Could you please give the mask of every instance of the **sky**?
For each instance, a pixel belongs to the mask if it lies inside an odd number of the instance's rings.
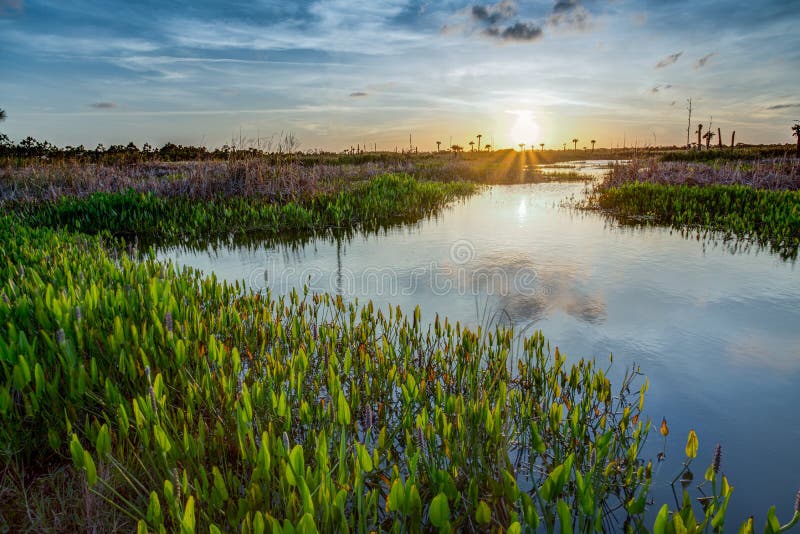
[[[168,142],[216,147],[232,143],[267,147],[283,134],[294,134],[301,150],[340,150],[358,144],[387,151],[415,146],[422,151],[478,140],[498,148],[526,144],[558,149],[576,137],[578,149],[595,140],[598,147],[686,144],[687,99],[693,99],[692,132],[698,122],[720,128],[725,143],[735,129],[737,143],[792,142],[790,126],[800,115],[800,0],[729,1],[715,0],[503,0],[498,2],[355,0],[185,2],[58,0],[0,0],[0,106],[8,115],[0,130],[17,141],[29,135],[60,145],[137,143],[158,146]]]

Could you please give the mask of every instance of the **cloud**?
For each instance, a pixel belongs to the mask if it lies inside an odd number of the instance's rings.
[[[501,30],[496,27],[490,27],[483,31],[484,35],[506,41],[510,41],[527,42],[536,40],[542,37],[543,31],[541,27],[532,23],[522,22],[517,22]]]
[[[704,67],[710,59],[710,58],[714,56],[715,54],[716,53],[712,52],[698,59],[694,65],[694,68],[697,69]]]
[[[683,53],[683,51],[669,55],[660,61],[656,64],[655,68],[658,69],[664,68],[677,62]]]
[[[24,5],[23,0],[0,0],[0,16],[6,16],[14,14],[24,12]]]
[[[553,8],[553,13],[558,13],[570,11],[579,7],[580,5],[580,0],[557,0]]]
[[[583,31],[590,27],[590,14],[585,8],[581,6],[580,0],[557,0],[554,5],[550,16],[547,21],[549,25],[556,27],[564,27]]]
[[[105,102],[96,102],[89,104],[89,108],[90,107],[94,109],[112,109],[116,107],[116,104],[113,102],[103,101]]]
[[[355,98],[360,97],[364,97],[368,96],[368,93],[360,91],[356,91],[349,94],[350,97],[354,97]]]
[[[651,94],[656,94],[663,90],[666,90],[672,88],[672,84],[658,84],[650,89]]]
[[[486,37],[501,41],[514,42],[529,42],[539,39],[543,33],[541,25],[516,18],[517,12],[515,0],[502,0],[494,4],[474,4],[468,9],[468,14],[473,23],[472,30],[480,29],[480,34]]]
[[[796,108],[800,108],[800,103],[788,103],[786,104],[779,104],[770,106],[765,109],[769,110],[779,110]]]
[[[480,22],[493,25],[501,21],[511,19],[516,13],[516,6],[513,0],[503,0],[495,4],[484,5],[476,4],[472,6],[470,12],[473,19]]]

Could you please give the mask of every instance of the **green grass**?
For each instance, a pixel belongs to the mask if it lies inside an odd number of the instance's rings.
[[[280,203],[254,195],[244,196],[217,197],[206,200],[190,198],[168,198],[149,193],[126,192],[122,193],[94,193],[86,197],[65,197],[56,201],[29,202],[25,201],[7,202],[5,207],[19,215],[26,224],[91,233],[108,232],[116,236],[135,237],[145,242],[168,244],[242,234],[257,234],[263,237],[272,237],[287,233],[310,233],[335,228],[373,230],[397,223],[414,221],[433,213],[452,200],[470,195],[478,189],[473,184],[465,182],[434,183],[418,181],[407,175],[382,175],[372,180],[358,183],[337,193],[318,193],[305,200]]]
[[[800,191],[772,191],[737,185],[725,186],[682,186],[641,183],[629,183],[598,191],[596,200],[599,207],[608,210],[622,220],[640,222],[645,218],[655,223],[683,227],[699,227],[724,232],[742,238],[753,238],[766,243],[786,257],[796,257],[800,239]]]
[[[95,213],[81,200],[51,220],[0,217],[0,454],[5,467],[0,485],[0,528],[11,530],[83,529],[105,531],[137,528],[139,532],[486,531],[618,530],[627,516],[630,527],[643,532],[652,466],[640,456],[651,425],[642,416],[647,385],[633,369],[614,387],[595,361],[569,360],[537,333],[523,340],[504,328],[472,331],[442,319],[423,327],[420,310],[377,309],[328,295],[263,295],[146,257],[140,262],[117,249],[125,245],[72,231],[71,221],[117,221],[103,229],[127,229],[136,217],[118,219],[123,210]],[[359,220],[391,214],[413,200],[423,209],[427,198],[449,199],[448,190],[402,177],[386,177],[364,185],[360,196],[336,197],[359,203]],[[686,525],[689,532],[721,528],[732,491],[726,479],[710,468],[706,475],[712,486],[710,505],[696,517],[691,502],[682,504],[669,521]],[[315,213],[342,205],[319,199],[303,208]],[[134,198],[132,211],[148,220],[158,214]],[[666,505],[658,512],[654,532],[669,519]],[[696,438],[687,442],[687,462],[697,455]],[[30,227],[30,222],[63,228]]]

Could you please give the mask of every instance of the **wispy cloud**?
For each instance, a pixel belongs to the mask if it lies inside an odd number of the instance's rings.
[[[800,103],[786,103],[784,104],[778,104],[770,106],[765,109],[769,110],[778,110],[787,109],[800,108]]]
[[[363,97],[367,97],[368,95],[368,93],[360,91],[356,91],[349,94],[350,97],[356,98]]]
[[[658,62],[654,68],[658,69],[664,68],[677,62],[683,53],[683,51],[669,55],[663,59]]]
[[[704,67],[707,63],[715,54],[716,53],[712,52],[698,59],[694,65],[694,68],[697,69]]]
[[[564,27],[569,29],[582,30],[587,30],[590,26],[590,14],[581,4],[581,0],[557,0],[554,5],[551,14],[548,19],[548,24],[557,27]]]
[[[482,5],[478,4],[471,6],[471,15],[475,20],[492,25],[502,21],[507,20],[515,16],[516,12],[516,4],[511,0],[503,0],[496,4]]]
[[[89,104],[89,107],[95,109],[102,109],[100,110],[112,109],[116,107],[116,105],[114,102],[106,101],[102,101],[100,102],[96,102]]]
[[[659,84],[657,85],[656,85],[650,89],[651,94],[657,94],[661,91],[666,90],[672,88],[672,84]]]

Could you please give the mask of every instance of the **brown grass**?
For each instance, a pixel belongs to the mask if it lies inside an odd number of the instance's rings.
[[[703,163],[681,162],[664,162],[654,158],[649,159],[634,159],[628,164],[615,165],[601,187],[614,187],[633,182],[640,182],[664,185],[745,185],[760,189],[779,190],[800,190],[800,161],[796,158],[778,158],[753,161],[734,161],[713,165]]]

